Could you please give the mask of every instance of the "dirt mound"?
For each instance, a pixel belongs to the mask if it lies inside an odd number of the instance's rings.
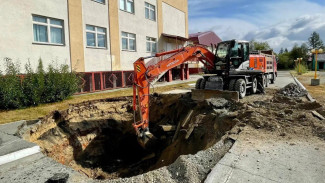
[[[316,102],[310,102],[303,97],[299,97],[292,95],[290,97],[284,96],[281,91],[286,91],[283,89],[279,92],[275,93],[273,97],[269,99],[258,101],[250,101],[244,104],[244,108],[242,110],[238,111],[239,115],[237,117],[238,121],[244,125],[248,124],[257,129],[262,129],[274,132],[281,136],[285,136],[287,134],[294,134],[303,136],[312,134],[321,138],[324,138],[325,134],[325,123],[312,115],[312,111],[316,110],[320,112],[324,111],[322,105]]]
[[[296,84],[292,83],[289,84],[279,90],[278,93],[284,95],[284,96],[295,97],[302,97],[307,95],[307,91],[301,88]]]
[[[71,106],[65,111],[55,111],[28,129],[23,135],[25,139],[38,144],[42,148],[42,152],[48,156],[65,165],[70,166],[78,171],[96,179],[114,179],[134,176],[155,170],[159,171],[162,166],[169,166],[164,170],[171,174],[171,180],[180,175],[185,176],[198,167],[195,163],[191,166],[193,170],[184,170],[175,176],[174,169],[187,166],[188,161],[178,159],[181,155],[194,154],[215,145],[236,123],[234,119],[238,105],[226,100],[213,99],[200,102],[193,101],[188,93],[184,95],[156,95],[151,98],[150,109],[150,130],[158,139],[158,148],[151,150],[145,150],[139,146],[132,124],[133,123],[132,98],[119,98],[86,102]],[[227,141],[225,146],[210,151],[215,153],[215,160],[220,159],[232,143]],[[200,173],[202,178],[208,173],[209,169],[216,161],[212,160],[201,167]],[[202,157],[200,161],[210,161]],[[170,166],[174,162],[178,165]]]

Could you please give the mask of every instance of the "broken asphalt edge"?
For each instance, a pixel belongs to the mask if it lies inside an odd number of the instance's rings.
[[[301,88],[307,92],[306,96],[308,100],[312,102],[316,101],[317,100],[313,98],[308,91],[298,79],[291,73],[290,73],[297,85]]]
[[[40,147],[37,145],[35,145],[35,146],[23,149],[13,152],[0,156],[0,166],[17,160],[36,154],[40,152]],[[28,124],[29,125],[35,123],[35,121],[38,121],[38,119],[36,120],[27,120],[29,121],[24,120],[12,122],[11,123],[17,123],[24,122]],[[0,126],[11,124],[9,123],[5,123],[7,124],[0,124]]]

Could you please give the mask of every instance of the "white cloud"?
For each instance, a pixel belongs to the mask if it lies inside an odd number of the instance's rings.
[[[258,28],[253,24],[249,23],[249,22],[237,19],[215,18],[202,18],[198,19],[190,20],[190,25],[197,25],[195,26],[190,26],[190,30],[189,30],[191,33],[196,32],[201,32],[210,30],[215,32],[220,38],[224,40],[231,39],[242,39],[247,33],[248,32],[256,30]]]
[[[286,48],[291,49],[295,43],[300,44],[307,42],[308,38],[313,31],[318,32],[323,40],[325,40],[325,14],[318,14],[314,15],[304,15],[292,20],[288,20],[275,25],[270,26],[267,28],[260,29],[255,31],[248,32],[244,39],[250,40],[253,39],[260,41],[268,41],[271,47],[273,47],[277,51],[282,47]]]
[[[241,14],[240,12],[228,13],[234,18],[215,18],[207,12],[204,13],[209,16],[206,18],[190,18],[190,32],[194,32],[212,30],[223,40],[232,39],[244,39],[249,40],[254,39],[260,41],[268,41],[271,46],[277,51],[282,47],[291,49],[295,43],[300,44],[307,41],[310,34],[314,31],[318,32],[323,40],[325,41],[325,7],[305,0],[289,0],[291,1],[273,2],[271,1],[258,3],[255,7],[241,7],[253,9],[259,8],[262,13],[246,14]],[[214,1],[204,0],[209,5],[205,7],[218,7],[218,2],[222,3],[221,0]],[[199,14],[199,10],[204,11],[204,7],[203,7],[195,8],[196,14]],[[188,2],[190,6],[198,2],[193,0]],[[233,0],[237,2],[241,0]]]

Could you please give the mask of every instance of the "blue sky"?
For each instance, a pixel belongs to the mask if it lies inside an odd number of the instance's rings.
[[[275,51],[279,51],[280,47],[291,49],[295,43],[300,44],[307,41],[309,36],[313,31],[317,31],[325,43],[325,0],[188,0],[189,8],[189,32],[192,33],[210,30],[214,31],[222,40],[233,39],[241,39],[250,40],[254,39],[258,41],[268,41]]]

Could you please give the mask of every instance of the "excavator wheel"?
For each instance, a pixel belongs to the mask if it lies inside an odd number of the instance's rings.
[[[235,84],[235,92],[236,90],[239,94],[239,98],[241,99],[245,97],[246,93],[246,83],[244,79],[238,79]]]
[[[234,87],[236,82],[236,79],[231,79],[229,83],[229,91],[234,91]]]
[[[203,78],[200,84],[200,89],[205,89],[206,82],[205,78],[204,80]]]
[[[196,89],[201,89],[200,86],[203,79],[204,78],[199,78],[196,83],[195,88]]]

